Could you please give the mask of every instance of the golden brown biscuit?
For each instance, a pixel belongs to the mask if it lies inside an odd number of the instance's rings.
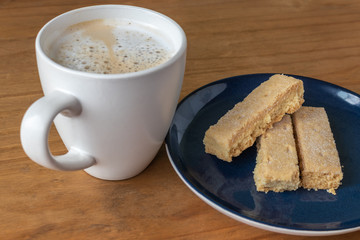
[[[270,77],[270,79],[264,82],[250,93],[243,101],[237,104],[222,117],[218,121],[215,125],[211,126],[206,132],[203,141],[205,148],[205,152],[215,155],[220,159],[231,162],[233,157],[239,156],[242,151],[253,145],[257,137],[262,134],[276,122],[281,120],[286,113],[292,113],[299,109],[304,101],[303,96],[304,93],[303,82],[295,78],[279,74]]]
[[[257,143],[258,152],[256,160],[256,166],[254,170],[254,180],[258,191],[269,192],[267,191],[282,192],[288,190],[296,190],[300,185],[300,175],[298,163],[298,159],[295,142],[291,117],[286,114],[281,121],[274,124],[272,128],[268,130],[258,138]]]
[[[320,107],[301,107],[298,111],[293,114],[293,120],[297,145],[301,175],[302,186],[307,189],[326,189],[331,193],[335,194],[334,190],[338,188],[343,177],[340,161],[333,136],[325,109]]]

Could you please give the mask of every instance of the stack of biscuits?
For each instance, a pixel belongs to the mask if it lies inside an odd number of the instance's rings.
[[[207,130],[203,141],[206,153],[212,154],[225,161],[231,162],[233,157],[237,157],[243,151],[257,142],[258,151],[254,173],[254,180],[258,191],[266,192],[270,191],[279,192],[297,189],[301,186],[306,189],[324,189],[333,194],[340,184],[343,176],[338,153],[325,109],[321,107],[308,107],[302,106],[304,99],[304,90],[302,81],[292,77],[276,73],[251,92],[243,101],[238,103]]]

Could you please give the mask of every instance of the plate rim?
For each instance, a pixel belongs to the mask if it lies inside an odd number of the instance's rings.
[[[306,229],[297,229],[293,227],[284,227],[272,225],[271,223],[268,223],[245,216],[242,216],[239,212],[238,214],[234,211],[206,196],[183,175],[178,168],[174,160],[171,155],[171,146],[168,145],[170,134],[169,130],[165,139],[165,146],[168,157],[173,168],[177,174],[180,178],[185,184],[193,193],[207,204],[216,210],[229,217],[236,220],[251,226],[265,230],[284,234],[304,236],[326,236],[343,234],[352,232],[360,230],[360,226],[329,230],[325,229],[324,230],[318,229],[314,230]],[[252,77],[257,75],[262,76],[268,75],[270,76],[279,73],[256,73],[250,74],[239,75],[228,77],[211,82],[200,87],[194,90],[187,95],[178,103],[174,116],[183,103],[189,98],[195,94],[203,89],[213,85],[218,84],[225,81],[230,81],[233,79],[241,77],[245,78],[250,76]],[[337,89],[350,93],[360,98],[360,95],[350,90],[335,84],[321,80],[310,77],[291,74],[283,74],[288,76],[297,77],[301,79],[305,78],[306,79],[330,86]]]

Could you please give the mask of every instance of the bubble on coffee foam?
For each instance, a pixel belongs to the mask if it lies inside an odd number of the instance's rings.
[[[58,42],[57,50],[53,55],[53,60],[66,67],[81,71],[106,74],[113,73],[124,73],[141,71],[158,65],[168,60],[170,56],[170,50],[167,44],[162,42],[158,37],[132,25],[131,27],[127,26],[116,27],[112,26],[109,30],[111,30],[113,39],[101,39],[101,36],[97,39],[84,33],[84,29],[73,31]]]

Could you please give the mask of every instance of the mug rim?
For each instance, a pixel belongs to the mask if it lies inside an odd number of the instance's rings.
[[[79,75],[91,78],[112,79],[126,78],[143,76],[163,69],[177,61],[186,51],[187,47],[187,40],[185,32],[179,24],[169,17],[159,12],[149,9],[141,7],[129,5],[115,4],[106,4],[102,5],[93,5],[79,8],[68,11],[61,14],[55,17],[50,20],[42,27],[38,33],[35,42],[36,55],[37,54],[47,61],[54,67],[58,69],[75,75]],[[133,9],[149,12],[159,17],[164,19],[169,22],[176,27],[181,37],[181,44],[177,50],[176,50],[174,55],[170,57],[167,61],[156,66],[135,72],[123,73],[112,73],[106,74],[100,73],[86,72],[69,68],[62,65],[56,62],[49,57],[45,52],[40,42],[42,36],[44,32],[51,24],[59,19],[78,12],[85,11],[91,9],[114,9],[112,8]]]

